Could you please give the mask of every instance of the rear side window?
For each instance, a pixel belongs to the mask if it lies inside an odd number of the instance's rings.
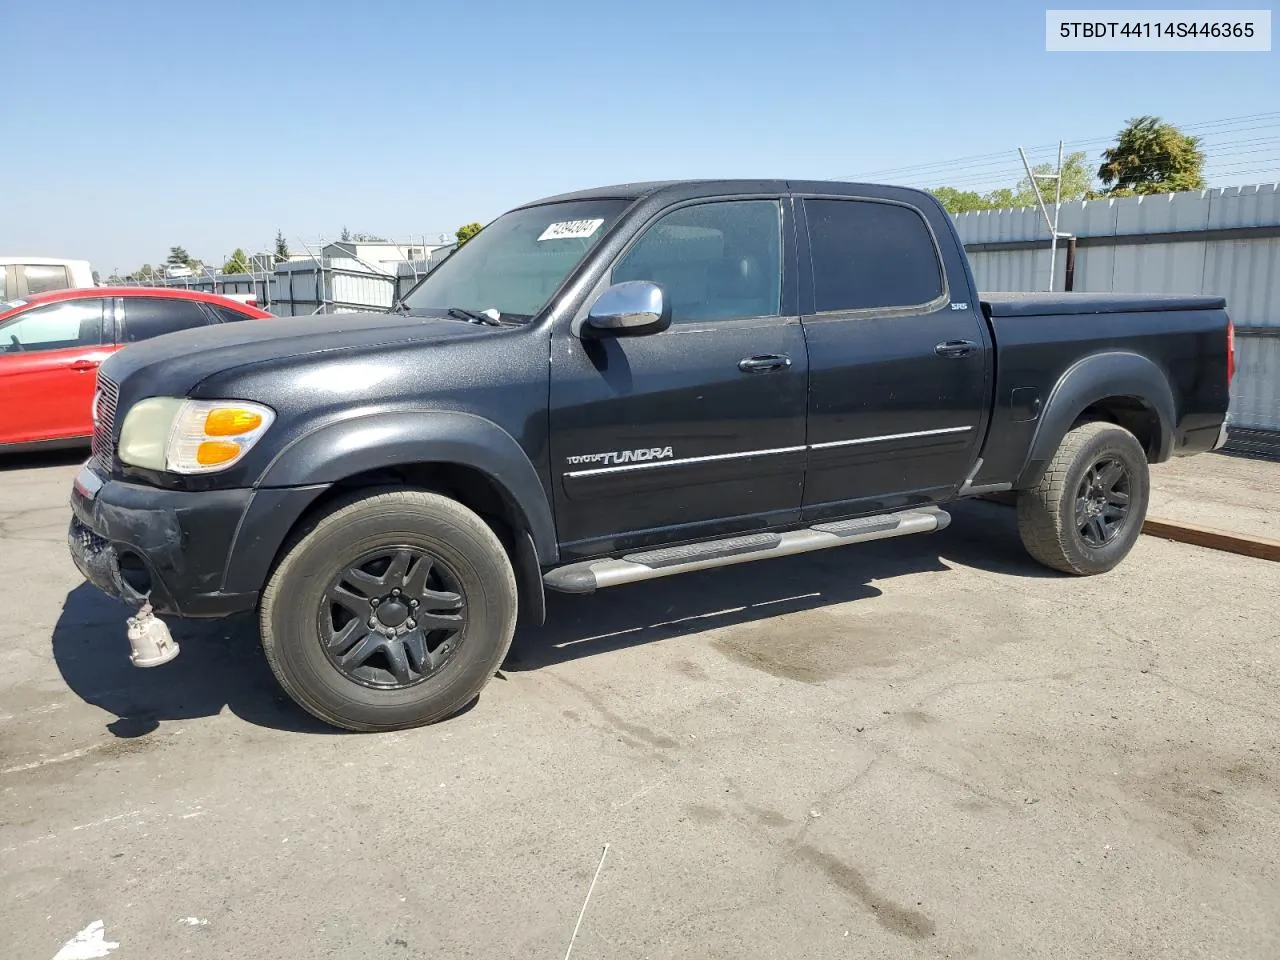
[[[804,201],[808,219],[816,312],[917,306],[931,302],[943,293],[942,273],[932,236],[922,216],[910,207],[869,201],[809,199]]]
[[[75,300],[32,308],[0,325],[0,350],[12,354],[97,346],[102,343],[103,301],[99,299]]]
[[[613,269],[612,282],[647,280],[661,285],[671,305],[673,322],[722,320],[777,315],[780,309],[781,277],[781,232],[778,200],[718,201],[679,208],[651,225]]]
[[[67,268],[61,265],[28,265],[22,267],[25,273],[27,292],[30,295],[69,288],[70,284]]]
[[[130,343],[145,340],[165,334],[208,324],[210,320],[199,302],[189,300],[142,297],[124,299],[124,328],[122,342]]]
[[[240,322],[251,318],[248,315],[228,307],[210,304],[206,306],[214,312],[220,322]]]

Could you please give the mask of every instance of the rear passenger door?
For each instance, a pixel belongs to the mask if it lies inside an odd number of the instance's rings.
[[[976,458],[985,421],[990,372],[990,352],[985,323],[967,289],[950,290],[933,228],[921,211],[906,203],[869,199],[810,197],[803,200],[809,283],[803,317],[809,355],[808,462],[804,501],[805,520],[879,512],[943,500],[965,479]]]
[[[137,342],[165,334],[210,324],[213,319],[200,302],[192,300],[158,297],[124,297],[122,301],[123,308],[118,340],[122,344]]]

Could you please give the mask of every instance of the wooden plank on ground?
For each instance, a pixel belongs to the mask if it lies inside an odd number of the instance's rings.
[[[1148,517],[1143,524],[1143,533],[1171,540],[1276,562],[1280,562],[1280,541],[1254,536],[1247,536],[1200,526],[1180,521],[1172,521]]]

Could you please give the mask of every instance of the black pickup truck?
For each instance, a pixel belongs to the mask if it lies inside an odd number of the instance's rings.
[[[1233,363],[1231,326],[1220,298],[1085,295],[980,295],[950,217],[927,193],[851,183],[768,181],[636,183],[552,197],[507,212],[455,252],[386,314],[323,315],[183,331],[124,349],[100,367],[92,453],[74,484],[69,545],[78,567],[96,586],[136,606],[182,617],[216,617],[256,609],[267,658],[285,690],[313,715],[350,730],[387,730],[440,720],[471,700],[501,664],[518,621],[544,618],[544,588],[582,594],[613,585],[946,527],[949,500],[1016,490],[1021,537],[1035,559],[1067,574],[1097,574],[1115,567],[1138,537],[1148,501],[1148,464],[1222,445]]]

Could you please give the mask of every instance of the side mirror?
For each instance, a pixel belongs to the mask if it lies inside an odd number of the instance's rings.
[[[625,281],[610,286],[598,297],[591,307],[580,334],[585,338],[595,338],[650,335],[667,329],[671,322],[670,306],[660,286],[648,281]]]

